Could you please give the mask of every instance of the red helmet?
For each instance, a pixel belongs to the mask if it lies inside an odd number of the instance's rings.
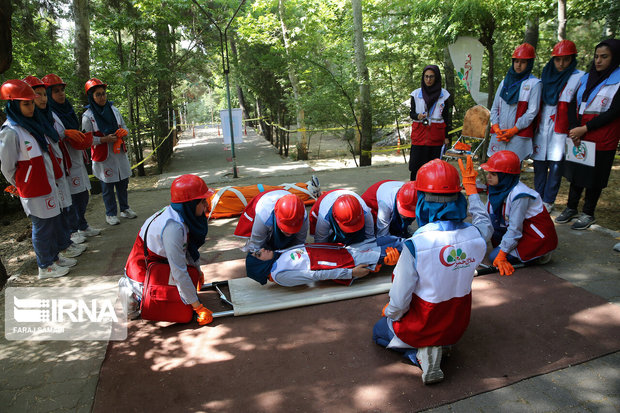
[[[490,172],[499,172],[511,174],[520,174],[521,170],[521,163],[519,157],[514,152],[507,150],[503,150],[493,154],[486,163],[482,164],[480,168]]]
[[[533,46],[527,43],[524,43],[516,47],[513,53],[512,58],[521,59],[534,59],[536,55],[535,50]]]
[[[201,178],[195,175],[189,174],[185,174],[175,179],[171,186],[171,202],[176,203],[181,203],[199,199],[208,199],[213,193]]]
[[[460,178],[459,173],[454,166],[445,161],[439,159],[435,159],[426,163],[418,170],[415,183],[415,189],[418,191],[433,193],[456,193],[461,191]]]
[[[562,56],[577,55],[577,49],[575,43],[569,40],[562,40],[555,45],[552,51],[552,56],[554,57],[558,56]]]
[[[354,195],[346,194],[338,197],[334,203],[332,210],[333,217],[343,232],[350,233],[356,232],[363,228],[365,224],[364,213],[362,206],[359,201]]]
[[[61,85],[66,86],[66,84],[58,75],[54,74],[48,74],[41,79],[47,88],[55,85]]]
[[[38,78],[34,76],[27,76],[27,77],[23,79],[23,81],[29,84],[33,89],[37,87],[45,87],[45,83],[44,83]]]
[[[105,88],[107,88],[107,84],[103,83],[102,81],[96,78],[90,78],[85,84],[85,94],[88,94],[88,91],[92,88],[96,86],[101,86]]]
[[[291,234],[298,233],[301,229],[304,221],[305,211],[305,207],[300,198],[293,194],[289,194],[284,196],[277,201],[274,208],[277,226],[284,232]]]
[[[37,96],[31,86],[27,83],[19,79],[12,79],[4,82],[0,88],[0,99],[5,100],[34,100]]]
[[[396,198],[396,204],[398,212],[401,216],[411,218],[415,218],[416,216],[417,192],[415,188],[415,181],[411,181],[406,183],[401,187],[397,193]]]

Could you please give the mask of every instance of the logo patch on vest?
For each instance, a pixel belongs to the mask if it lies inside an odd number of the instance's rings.
[[[292,251],[290,255],[291,260],[297,260],[301,259],[302,255],[302,254],[301,250],[294,250],[296,251]]]
[[[476,260],[472,258],[468,258],[466,252],[460,249],[461,248],[456,248],[452,245],[445,245],[440,251],[439,255],[439,259],[442,265],[446,267],[450,267],[454,266],[453,270],[469,267],[473,262],[474,264]]]
[[[33,148],[31,147],[33,147],[31,142],[26,140],[24,142],[26,146],[26,150],[29,151]]]

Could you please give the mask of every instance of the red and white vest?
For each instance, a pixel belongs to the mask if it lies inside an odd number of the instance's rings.
[[[311,208],[309,220],[310,228],[310,235],[325,237],[327,237],[331,231],[330,225],[327,221],[326,216],[339,196],[349,194],[357,198],[360,202],[364,215],[364,221],[373,220],[373,233],[371,234],[366,231],[367,238],[374,238],[374,222],[371,210],[360,196],[352,191],[341,189],[335,189],[323,193]],[[321,226],[320,234],[317,234],[317,224]],[[327,242],[323,240],[317,240],[317,242]],[[364,226],[368,228],[369,224]]]
[[[549,214],[543,205],[541,197],[537,192],[520,181],[511,191],[504,202],[502,212],[506,226],[510,226],[510,214],[513,202],[516,197],[521,194],[528,194],[529,198],[533,198],[528,207],[522,229],[522,236],[517,245],[516,250],[521,261],[528,261],[539,257],[556,249],[558,244],[558,240],[554,225]],[[490,203],[486,203],[489,213],[493,212]]]
[[[70,144],[66,142],[66,137],[59,142],[62,147],[65,165],[68,186],[71,194],[77,194],[91,189],[91,186],[85,164],[87,160],[86,153],[84,150],[78,150],[74,148]],[[54,120],[54,127],[61,137],[65,137],[65,128],[62,122],[56,113],[52,112]]]
[[[469,224],[459,229],[447,230],[439,223],[429,223],[404,243],[408,248],[403,248],[403,253],[410,254],[411,245],[415,250],[415,270],[418,276],[416,281],[411,276],[411,269],[404,265],[397,265],[394,270],[394,277],[410,277],[414,287],[409,310],[400,320],[392,322],[393,331],[399,339],[415,348],[430,346],[449,345],[455,344],[461,337],[469,324],[471,309],[471,287],[476,267],[480,264],[486,253],[486,243],[477,228]]]
[[[273,212],[277,201],[284,196],[292,194],[290,192],[283,190],[276,189],[267,191],[261,193],[252,199],[252,200],[245,208],[243,213],[240,218],[233,235],[244,238],[250,238],[251,236],[256,217],[260,217],[262,222],[267,222],[270,216]]]
[[[612,101],[620,87],[620,68],[617,68],[613,73],[593,90],[590,94],[587,101],[583,101],[583,96],[589,75],[588,73],[582,77],[579,89],[577,93],[577,101],[579,113],[581,116],[581,126],[585,124],[609,109]],[[596,142],[596,151],[616,150],[620,137],[620,116],[613,121],[600,128],[587,132],[582,139],[586,141]]]
[[[412,123],[411,138],[411,144],[414,145],[440,146],[444,144],[446,126],[442,114],[447,99],[449,98],[450,94],[447,90],[441,88],[441,93],[437,101],[430,109],[426,107],[426,102],[424,101],[421,87],[411,93],[415,104],[415,112],[419,114],[427,112],[428,125],[424,125],[422,120],[414,119]]]
[[[108,157],[109,147],[109,143],[100,143],[102,144],[93,145],[91,148],[91,154],[93,162],[104,162]],[[95,136],[101,137],[105,135],[99,130],[99,129],[96,121],[91,109],[88,109],[83,116],[88,118],[91,124],[94,137]],[[118,124],[118,128],[122,128],[122,119],[120,113],[116,107],[112,106],[112,109]],[[125,145],[123,142],[122,149],[123,152],[128,152]]]
[[[398,192],[405,182],[392,180],[383,180],[374,184],[365,191],[361,196],[371,210],[375,222],[376,236],[382,236],[389,235],[389,226],[394,213],[395,200]]]

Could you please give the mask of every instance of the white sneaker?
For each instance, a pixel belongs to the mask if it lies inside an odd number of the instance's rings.
[[[65,258],[74,258],[80,255],[86,250],[86,246],[84,245],[76,244],[72,243],[69,247],[60,253],[59,255],[61,255]]]
[[[101,230],[99,229],[95,229],[89,226],[84,230],[78,230],[78,233],[81,235],[85,237],[90,237],[99,235],[101,232]]]
[[[440,382],[445,378],[440,366],[442,355],[442,346],[434,346],[432,347],[423,347],[418,349],[416,356],[422,370],[422,380],[424,384],[428,384]]]
[[[62,267],[72,267],[76,265],[77,264],[77,260],[73,258],[71,258],[65,257],[59,254],[58,259],[55,263],[57,266]]]
[[[550,262],[552,257],[552,252],[550,252],[538,258],[538,264],[543,265],[544,265]]]
[[[61,277],[69,273],[69,268],[59,266],[54,263],[46,268],[39,268],[39,272],[38,277],[39,279],[56,278]]]
[[[120,224],[120,221],[117,216],[106,216],[106,222],[110,225],[116,225]]]
[[[552,212],[554,208],[554,204],[550,203],[543,202],[543,204],[548,213],[550,213]]]
[[[137,215],[131,208],[127,208],[127,209],[121,212],[120,215],[121,217],[129,219],[133,219],[137,217]]]
[[[85,242],[86,240],[86,238],[82,235],[77,232],[75,232],[71,234],[71,241],[76,244],[81,244]]]

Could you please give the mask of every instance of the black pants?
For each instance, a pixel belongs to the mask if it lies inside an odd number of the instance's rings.
[[[415,181],[417,173],[421,166],[430,161],[439,158],[441,154],[442,145],[437,146],[417,145],[411,145],[410,154],[409,165],[409,169],[411,173],[410,178],[411,181]]]
[[[603,188],[585,188],[585,196],[584,201],[583,212],[588,215],[593,216],[598,200],[600,197]],[[584,187],[576,185],[571,183],[569,191],[567,206],[569,208],[577,210],[579,201],[581,197]]]

